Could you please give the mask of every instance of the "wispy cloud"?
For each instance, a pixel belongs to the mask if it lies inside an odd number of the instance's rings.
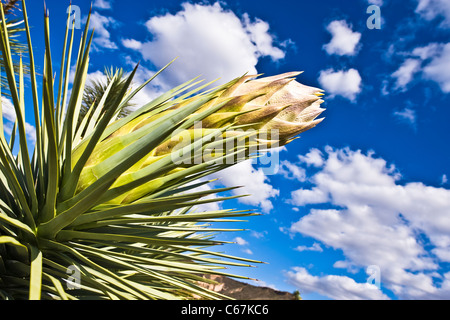
[[[142,42],[139,41],[134,39],[122,39],[122,41],[121,41],[123,46],[130,49],[137,50],[141,49],[142,45]]]
[[[111,32],[107,29],[116,27],[119,23],[111,16],[106,16],[102,15],[97,12],[93,12],[91,15],[89,29],[95,29],[93,42],[96,50],[108,49],[113,50],[119,48],[111,39]]]
[[[379,5],[377,6],[382,6],[384,4],[384,0],[368,0],[367,2],[370,4]]]
[[[319,243],[316,242],[312,244],[314,245],[308,247],[308,246],[301,245],[296,247],[295,250],[298,251],[302,252],[305,251],[310,251],[323,252],[323,250]]]
[[[252,255],[253,253],[251,249],[247,247],[249,246],[249,244],[246,240],[241,237],[237,237],[233,240],[240,246],[246,247],[241,250],[247,254]]]
[[[405,60],[401,66],[392,74],[392,77],[396,79],[395,88],[396,89],[400,89],[404,91],[406,90],[406,86],[414,79],[414,75],[420,70],[421,61],[417,59],[410,58],[410,59]]]
[[[395,117],[401,121],[406,123],[414,128],[416,128],[416,122],[417,120],[416,111],[413,109],[407,107],[399,111],[395,111],[393,114]]]
[[[450,93],[450,43],[429,43],[428,45],[416,47],[409,51],[402,53],[406,57],[400,66],[391,76],[395,81],[394,90],[399,90],[404,91],[408,90],[408,85],[414,81],[425,80],[432,81],[438,84],[443,93]]]
[[[257,239],[261,239],[265,237],[267,235],[267,231],[257,232],[259,231],[252,230],[251,232],[251,236],[257,238]]]
[[[417,13],[421,15],[424,19],[429,20],[440,18],[441,20],[441,27],[445,28],[450,27],[450,2],[446,0],[418,0],[418,4],[416,10]]]
[[[309,166],[321,167],[324,163],[323,154],[320,150],[316,148],[312,148],[309,152],[304,155],[299,155],[299,159],[302,163],[306,163]]]
[[[112,0],[95,0],[93,4],[94,9],[95,8],[107,10],[112,8]]]

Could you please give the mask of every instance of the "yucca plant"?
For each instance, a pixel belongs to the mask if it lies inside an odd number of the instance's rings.
[[[229,191],[233,188],[197,189],[210,182],[208,175],[260,154],[258,147],[268,149],[288,143],[299,133],[312,127],[321,120],[314,120],[321,112],[321,90],[301,85],[292,78],[299,73],[292,73],[258,79],[254,76],[244,76],[213,88],[194,79],[176,87],[121,118],[117,116],[130,100],[162,70],[134,90],[128,90],[137,67],[128,75],[119,93],[105,106],[113,81],[109,84],[100,100],[89,109],[85,117],[79,120],[89,62],[89,50],[93,35],[88,33],[89,14],[79,48],[70,96],[68,88],[74,34],[69,32],[70,17],[68,17],[59,81],[54,81],[49,32],[49,15],[45,13],[45,62],[41,87],[39,91],[25,1],[21,0],[27,39],[31,85],[37,139],[31,155],[25,133],[25,88],[22,67],[15,75],[7,30],[2,6],[0,47],[5,63],[5,72],[17,118],[19,149],[15,155],[12,143],[7,142],[0,122],[0,298],[8,299],[226,299],[223,295],[206,289],[198,282],[207,282],[203,274],[224,274],[223,269],[226,265],[247,266],[258,261],[235,257],[209,249],[224,243],[215,239],[215,232],[232,231],[208,225],[257,214],[248,210],[231,210],[203,211],[194,209],[201,204],[235,198],[228,196],[205,199],[208,195]]]
[[[111,105],[116,96],[120,94],[121,90],[126,84],[126,77],[122,68],[106,68],[105,66],[104,73],[105,79],[96,80],[98,79],[91,80],[85,87],[84,91],[81,110],[80,111],[81,115],[78,120],[81,121],[92,106],[96,108],[109,85],[112,81],[111,87],[109,90],[108,96],[105,101],[103,106],[104,110],[101,112],[105,112],[107,107]],[[129,107],[133,104],[129,101],[127,105],[123,106],[118,116],[119,117],[123,117],[130,113]],[[130,91],[133,88],[129,88]]]
[[[18,4],[19,0],[8,0],[6,1],[0,1],[3,3],[5,16],[6,26],[10,40],[10,49],[14,56],[19,57],[26,49],[26,45],[20,41],[19,36],[24,30],[23,24],[23,20],[18,18]],[[3,87],[7,86],[7,80],[5,76],[1,75],[0,79],[0,83]],[[18,59],[14,59],[13,63],[16,73],[18,72],[19,64]],[[0,55],[0,66],[4,68],[4,62],[2,57]],[[24,63],[23,68],[26,73],[28,72],[28,65]],[[4,90],[3,94],[9,97],[9,92],[5,91]]]

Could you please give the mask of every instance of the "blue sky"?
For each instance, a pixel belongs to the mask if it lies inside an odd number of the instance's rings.
[[[256,165],[244,163],[218,175],[224,185],[244,185],[240,193],[252,193],[251,197],[219,205],[225,208],[255,208],[264,214],[239,225],[249,231],[219,235],[221,239],[238,242],[223,248],[230,253],[268,262],[255,268],[229,270],[235,273],[259,279],[259,284],[291,292],[298,289],[304,299],[450,299],[450,155],[448,122],[450,118],[450,3],[445,0],[425,0],[283,1],[148,1],[94,0],[91,24],[96,28],[89,70],[89,78],[101,78],[105,66],[120,66],[129,71],[140,61],[136,82],[145,80],[174,57],[179,59],[135,100],[138,104],[154,97],[160,92],[198,75],[210,81],[220,76],[223,82],[246,72],[270,75],[291,71],[305,71],[296,79],[304,84],[325,89],[324,121],[279,152],[279,170],[277,174],[267,174]],[[56,71],[61,52],[68,1],[46,1],[50,14],[53,55]],[[43,56],[42,2],[27,1],[36,59]],[[373,3],[381,9],[381,29],[369,29],[366,22],[370,15],[365,11]],[[90,1],[72,0],[80,9],[82,26],[89,9]],[[32,110],[28,111],[32,125]]]

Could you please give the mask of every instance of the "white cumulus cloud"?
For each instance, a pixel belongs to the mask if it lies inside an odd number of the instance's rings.
[[[10,135],[12,133],[13,125],[16,119],[16,115],[13,103],[9,98],[3,96],[1,97],[2,109],[3,117],[10,122],[4,124],[4,128],[6,133]],[[32,144],[36,143],[36,128],[31,124],[25,121],[25,131],[28,142]],[[16,133],[16,141],[18,141],[18,130]]]
[[[142,47],[142,43],[141,42],[134,39],[122,39],[122,44],[124,47],[136,50],[140,49]]]
[[[290,179],[295,179],[299,181],[304,181],[306,177],[306,170],[286,160],[282,160],[284,161],[281,161],[280,166],[278,173],[284,176],[285,178]]]
[[[358,70],[352,68],[345,71],[341,70],[336,71],[332,69],[322,70],[319,76],[319,82],[323,89],[329,94],[329,98],[332,98],[336,96],[341,96],[351,101],[355,101],[358,95],[362,89],[362,80]]]
[[[450,92],[450,43],[446,43],[441,50],[438,54],[434,55],[432,59],[423,69],[424,78],[437,82],[443,92],[448,93]]]
[[[261,168],[256,169],[254,168],[251,160],[246,160],[223,170],[210,176],[213,178],[219,178],[219,183],[224,185],[227,187],[242,186],[241,188],[235,189],[232,191],[234,195],[249,195],[244,197],[239,198],[239,201],[245,204],[258,206],[265,212],[269,212],[273,208],[272,199],[279,195],[279,190],[274,188],[270,183],[269,179]]]
[[[344,20],[334,20],[327,26],[327,30],[331,33],[332,37],[331,41],[327,44],[323,46],[326,52],[331,55],[333,54],[340,55],[349,55],[351,56],[356,54],[358,50],[358,45],[361,38],[361,33],[353,31],[350,25]]]
[[[312,205],[312,210],[292,225],[289,231],[311,237],[323,244],[337,250],[342,250],[349,266],[363,268],[372,265],[378,266],[381,271],[382,284],[401,299],[450,298],[450,286],[448,274],[442,272],[441,264],[450,260],[450,190],[426,185],[420,182],[399,183],[400,176],[397,169],[381,158],[376,158],[372,151],[366,154],[346,148],[342,149],[335,149],[327,147],[324,162],[319,171],[311,177],[312,188],[293,191],[290,201],[296,205]],[[320,277],[311,276],[303,269],[290,275],[300,286],[309,284],[312,291],[327,293],[323,289],[324,283],[331,284],[328,276]],[[337,277],[333,285],[343,290],[343,278]],[[342,293],[336,294],[329,292],[331,298],[342,297]],[[314,207],[318,205],[329,204],[335,208]],[[346,279],[352,288],[358,285]],[[358,292],[364,298],[367,292]],[[428,243],[423,242],[425,236]],[[442,283],[436,286],[436,281]],[[350,294],[355,293],[350,288]]]
[[[319,277],[311,275],[305,268],[295,267],[291,271],[287,272],[287,277],[290,283],[302,289],[302,293],[317,293],[335,300],[384,300],[389,298],[379,290],[375,285],[367,283],[357,283],[354,279],[345,276],[329,275]]]
[[[220,82],[228,81],[247,72],[252,75],[257,73],[256,66],[260,57],[268,57],[274,60],[282,59],[285,54],[282,48],[276,45],[275,37],[270,33],[269,23],[257,18],[251,19],[246,13],[240,18],[233,12],[224,8],[218,2],[212,5],[191,4],[186,2],[182,4],[182,10],[174,14],[168,13],[163,15],[151,17],[145,24],[153,40],[142,42],[137,40],[134,42],[128,39],[123,42],[125,46],[139,51],[145,60],[149,61],[157,67],[161,68],[174,58],[179,58],[160,76],[169,87],[179,84],[199,75],[208,81],[220,78]]]

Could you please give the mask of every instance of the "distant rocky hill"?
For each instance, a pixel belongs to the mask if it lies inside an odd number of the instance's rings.
[[[238,300],[298,300],[299,297],[292,293],[277,290],[267,287],[257,286],[242,282],[227,277],[215,275],[204,275],[205,278],[213,280],[219,284],[214,284],[202,283],[201,285],[209,289],[235,299]]]

